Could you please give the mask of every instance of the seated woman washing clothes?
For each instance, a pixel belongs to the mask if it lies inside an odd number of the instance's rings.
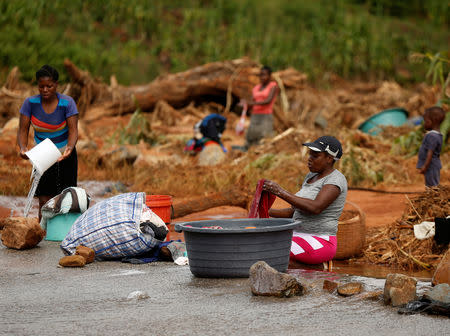
[[[306,176],[300,190],[295,194],[290,193],[273,181],[265,181],[263,189],[290,203],[291,207],[283,209],[269,209],[270,217],[293,218],[299,224],[294,231],[290,255],[291,259],[307,264],[319,264],[333,259],[336,253],[337,243],[336,237],[338,226],[338,221],[345,205],[347,193],[347,180],[343,174],[334,168],[334,163],[342,157],[342,145],[334,136],[323,136],[310,143],[302,144],[309,148],[308,167],[310,171]]]

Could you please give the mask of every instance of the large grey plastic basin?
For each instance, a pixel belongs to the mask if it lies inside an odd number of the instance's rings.
[[[198,277],[248,277],[250,267],[256,262],[262,260],[266,262],[272,267],[281,272],[285,272],[289,264],[289,256],[293,231],[297,224],[291,219],[271,219],[230,219],[195,221],[175,224],[175,231],[184,233],[190,269],[193,274]],[[204,228],[218,225],[223,229]]]

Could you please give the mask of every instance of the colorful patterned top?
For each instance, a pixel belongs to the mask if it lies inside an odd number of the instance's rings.
[[[66,95],[57,93],[58,100],[58,104],[55,110],[51,113],[46,113],[42,107],[41,102],[41,97],[39,94],[34,96],[28,97],[24,102],[20,110],[20,113],[30,118],[32,127],[34,128],[34,138],[36,145],[47,138],[49,138],[61,151],[67,145],[68,139],[68,133],[67,118],[68,118],[79,113],[72,97]]]

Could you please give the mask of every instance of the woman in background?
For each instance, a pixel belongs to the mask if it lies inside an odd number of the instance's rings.
[[[273,135],[273,108],[274,102],[279,90],[276,82],[272,80],[271,76],[272,72],[271,67],[265,66],[261,68],[259,76],[260,78],[260,83],[253,88],[252,93],[252,100],[248,102],[244,100],[241,101],[241,105],[246,103],[251,110],[250,124],[246,136],[246,148],[258,144],[261,139],[265,137]]]

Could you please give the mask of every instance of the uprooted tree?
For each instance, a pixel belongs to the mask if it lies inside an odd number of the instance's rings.
[[[125,87],[117,84],[113,76],[109,86],[91,77],[87,71],[79,70],[70,60],[65,60],[65,66],[71,78],[73,85],[68,93],[77,101],[81,116],[87,122],[107,116],[113,116],[132,112],[138,107],[145,111],[152,111],[159,101],[164,101],[174,108],[183,107],[196,100],[201,100],[205,97],[226,97],[226,110],[230,109],[231,102],[241,98],[250,98],[252,88],[258,83],[258,76],[260,65],[248,59],[237,59],[237,60],[209,63],[183,72],[161,76],[146,85]],[[306,76],[293,69],[288,69],[273,74],[281,87],[300,88],[305,84]],[[286,109],[285,96],[282,96],[282,108],[276,108],[274,113],[276,121],[285,129],[291,125],[284,115]]]

